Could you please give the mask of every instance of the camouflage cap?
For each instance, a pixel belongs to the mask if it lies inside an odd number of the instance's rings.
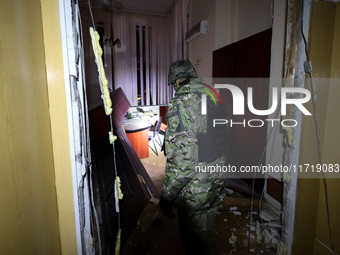
[[[184,77],[189,78],[198,78],[195,68],[189,60],[180,60],[171,64],[168,76],[168,85],[173,84],[175,83],[177,79],[184,78]]]

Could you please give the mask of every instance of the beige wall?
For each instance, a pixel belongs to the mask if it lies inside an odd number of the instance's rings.
[[[62,254],[77,254],[76,225],[74,199],[74,193],[72,169],[69,135],[69,127],[67,109],[65,86],[69,87],[71,83],[65,84],[62,48],[62,43],[60,23],[59,4],[59,0],[41,0],[41,8],[43,31],[46,69],[48,92],[49,107],[51,126],[54,166],[56,191],[57,197],[59,226],[61,249]],[[66,0],[65,5],[69,2]]]
[[[44,1],[35,0],[27,1],[0,1],[0,143],[0,205],[0,254],[60,254],[62,249],[64,254],[76,254],[76,246],[74,224],[74,214],[72,186],[69,186],[69,175],[60,177],[60,172],[54,172],[63,167],[65,171],[72,172],[69,163],[68,135],[62,137],[55,133],[52,139],[52,133],[55,126],[52,122],[57,120],[55,105],[49,101],[49,92],[58,90],[62,93],[54,95],[55,100],[59,101],[59,112],[60,120],[64,123],[59,125],[60,132],[64,132],[67,127],[67,122],[64,115],[63,98],[65,91],[63,80],[63,66],[56,59],[61,59],[60,29],[59,23],[58,0]],[[61,245],[66,236],[70,238],[69,245]],[[64,204],[60,202],[59,194],[68,200]],[[57,202],[56,187],[60,189]],[[53,139],[59,139],[59,143],[55,144]],[[61,178],[56,182],[56,175]],[[56,42],[50,46],[51,40]],[[43,33],[43,18],[45,28]],[[66,211],[68,216],[63,218]],[[46,29],[51,31],[46,34]]]
[[[339,115],[340,103],[339,97],[340,93],[340,88],[339,84],[340,80],[340,4],[338,4],[336,10],[334,26],[334,38],[332,46],[333,46],[331,59],[330,77],[333,78],[337,77],[337,79],[331,79],[329,85],[329,89],[328,91],[326,117],[324,136],[324,141],[322,145],[324,162],[328,164],[340,163],[339,147],[340,143],[340,138],[339,134],[340,126],[340,113]],[[340,205],[339,201],[340,187],[340,179],[328,179],[327,183],[329,195],[329,204],[333,238],[335,251],[339,254],[340,252],[340,244],[338,241],[340,237]],[[317,219],[316,234],[316,238],[329,247],[331,247],[328,231],[328,225],[324,223],[327,222],[326,207],[324,188],[322,184],[320,184],[319,202]],[[319,251],[316,249],[315,254]]]
[[[340,163],[339,149],[340,137],[338,133],[340,129],[340,117],[338,110],[340,107],[340,102],[338,98],[340,94],[339,83],[339,79],[333,80],[328,78],[340,77],[340,7],[330,3],[314,2],[311,13],[310,44],[310,56],[313,66],[313,76],[316,78],[325,78],[316,80],[316,86],[317,96],[316,105],[320,135],[321,146],[324,163],[329,164]],[[322,179],[306,179],[300,178],[298,182],[295,237],[293,248],[293,254],[331,254],[325,246],[330,247],[330,243],[327,220],[324,187]],[[315,164],[319,163],[317,151],[317,147],[314,121],[313,117],[305,117],[302,132],[300,163]],[[340,179],[327,179],[331,219],[335,250],[338,254],[340,251],[340,245],[338,241],[340,236],[340,205],[338,202],[338,195],[340,192]],[[312,106],[310,101],[308,108],[312,113]],[[310,90],[310,82],[305,86]]]

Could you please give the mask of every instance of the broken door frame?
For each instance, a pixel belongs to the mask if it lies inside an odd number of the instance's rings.
[[[310,12],[310,8],[312,0],[306,0],[302,1],[288,0],[287,13],[286,42],[286,60],[284,73],[288,72],[286,86],[305,88],[305,79],[304,62],[306,61],[305,46],[301,31],[302,29],[306,38],[308,38]],[[279,254],[292,254],[292,248],[294,240],[295,211],[296,207],[297,184],[298,172],[283,173],[284,188],[283,195],[283,205],[281,242],[279,248]],[[300,154],[301,130],[301,125],[299,125],[293,129],[289,130],[286,129],[285,137],[286,141],[291,140],[291,143],[287,143],[285,148],[284,165],[293,165],[297,166],[299,164]],[[302,124],[302,113],[296,107],[291,110],[290,114],[291,118],[296,120]],[[289,59],[290,51],[292,51],[292,56],[290,62]]]
[[[93,203],[91,206],[91,174],[89,171],[91,164],[90,152],[88,149],[88,134],[86,128],[88,120],[86,116],[87,112],[86,93],[84,89],[84,85],[85,81],[83,72],[84,66],[82,61],[83,51],[81,36],[81,25],[79,21],[79,7],[76,0],[59,0],[60,23],[64,71],[65,89],[67,109],[67,120],[69,124],[69,137],[72,171],[73,193],[77,246],[78,254],[96,254],[95,247],[99,247],[99,254],[101,254],[100,249],[100,237],[99,244],[95,244],[94,236],[92,227],[93,225],[91,214],[96,215]]]

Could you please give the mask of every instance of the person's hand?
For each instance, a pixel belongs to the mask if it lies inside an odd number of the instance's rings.
[[[159,205],[161,210],[164,215],[171,219],[174,219],[175,217],[175,215],[173,211],[172,210],[173,206],[173,202],[167,201],[162,194],[159,201]]]

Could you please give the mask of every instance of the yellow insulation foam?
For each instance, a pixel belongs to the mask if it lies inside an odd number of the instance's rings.
[[[97,31],[95,31],[91,26],[90,28],[90,32],[92,44],[93,49],[97,66],[99,75],[99,82],[101,86],[102,93],[102,97],[104,104],[105,111],[106,115],[110,115],[112,112],[112,107],[111,109],[112,104],[110,96],[110,93],[108,89],[108,81],[106,78],[105,71],[103,66],[102,57],[103,52],[100,46],[99,41],[100,37]]]
[[[119,176],[117,176],[116,179],[117,179],[118,187],[118,198],[121,200],[123,198],[123,194],[121,190],[121,181]]]
[[[109,140],[112,145],[116,139],[117,141],[117,136],[113,135],[112,131],[110,131],[109,134]]]

